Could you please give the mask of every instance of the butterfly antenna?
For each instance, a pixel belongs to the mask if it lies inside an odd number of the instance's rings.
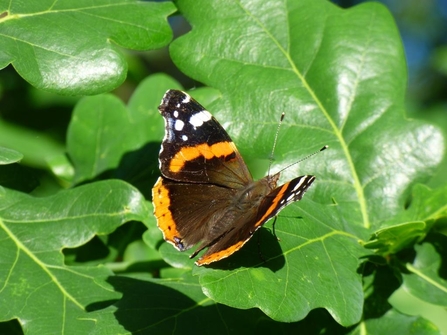
[[[270,175],[270,171],[274,158],[274,153],[276,146],[279,133],[280,129],[281,126],[285,116],[285,115],[284,111],[281,115],[280,120],[278,124],[277,130],[275,136],[271,153],[270,158],[268,172],[267,176],[268,175]]]
[[[309,158],[327,149],[328,147],[328,145],[326,145],[319,149],[319,150],[312,153],[297,161],[287,166],[279,171],[279,173],[301,162],[308,159]]]

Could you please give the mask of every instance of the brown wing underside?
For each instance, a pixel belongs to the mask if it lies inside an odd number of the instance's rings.
[[[234,199],[235,190],[207,184],[195,184],[177,183],[161,177],[157,182],[153,190],[153,200],[155,212],[159,227],[163,232],[165,240],[173,244],[181,251],[186,250],[200,242],[205,245],[207,245],[229,230],[231,230],[238,215],[230,210],[231,199]]]
[[[255,231],[276,215],[289,204],[296,201],[299,201],[316,178],[310,175],[306,175],[294,179],[287,183],[273,190],[264,197],[255,214],[242,223],[244,224],[236,229],[230,231],[209,247],[202,257],[196,261],[196,265],[205,265],[229,256],[241,248],[251,237]]]
[[[316,178],[312,176],[301,176],[275,189],[262,198],[261,203],[252,206],[244,205],[239,202],[240,198],[235,190],[207,184],[193,184],[177,183],[161,177],[153,188],[153,201],[159,228],[163,231],[165,240],[173,244],[178,249],[182,251],[189,249],[194,245],[200,243],[198,248],[192,257],[205,248],[209,248],[195,264],[199,265],[208,264],[229,256],[242,247],[251,237],[256,230],[273,217],[282,209],[292,202],[300,200],[305,192]]]

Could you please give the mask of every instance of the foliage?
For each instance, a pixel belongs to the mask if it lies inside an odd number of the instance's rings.
[[[291,333],[413,333],[440,334],[440,329],[423,316],[409,316],[390,304],[389,297],[400,288],[425,301],[445,308],[447,301],[446,274],[442,264],[446,259],[444,226],[447,209],[447,185],[445,177],[435,190],[426,186],[444,156],[444,137],[436,125],[404,118],[404,101],[407,77],[404,53],[393,19],[383,6],[370,3],[343,10],[324,0],[277,1],[180,0],[176,3],[96,0],[87,1],[0,2],[0,67],[10,65],[34,87],[62,94],[87,95],[110,91],[120,85],[126,73],[126,61],[118,46],[135,50],[156,49],[169,43],[172,35],[166,18],[177,8],[193,29],[170,44],[169,54],[182,73],[207,86],[189,92],[219,119],[234,140],[256,178],[265,175],[280,114],[287,113],[279,134],[272,172],[279,170],[327,144],[329,149],[282,172],[282,181],[301,174],[315,174],[317,181],[301,202],[288,206],[277,218],[275,239],[268,224],[235,255],[206,267],[196,267],[188,256],[162,241],[150,205],[151,188],[159,173],[157,158],[164,129],[157,107],[167,88],[182,88],[179,82],[165,74],[150,75],[140,83],[126,104],[112,93],[81,97],[72,111],[63,144],[49,135],[0,119],[0,249],[0,329],[4,332],[35,334],[84,333],[104,334],[195,333]],[[36,157],[32,164],[26,158],[34,153]]]

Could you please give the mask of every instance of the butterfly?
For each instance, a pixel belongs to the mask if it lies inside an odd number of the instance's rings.
[[[277,187],[280,173],[269,175],[259,180],[254,181],[242,157],[227,132],[211,114],[188,94],[178,90],[168,90],[162,99],[159,110],[165,121],[165,134],[159,155],[159,167],[162,176],[158,179],[152,190],[154,213],[159,228],[163,233],[164,239],[175,246],[179,251],[184,251],[198,244],[198,247],[190,257],[195,257],[198,253],[207,248],[203,255],[194,263],[199,266],[209,264],[227,257],[237,251],[253,236],[254,232],[292,202],[299,201],[315,180],[315,176],[303,175]]]

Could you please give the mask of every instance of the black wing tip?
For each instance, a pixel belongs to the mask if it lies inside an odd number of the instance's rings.
[[[166,111],[164,110],[171,105],[175,105],[189,101],[191,100],[191,97],[186,93],[180,90],[172,89],[168,89],[161,100],[160,104],[158,108],[160,112]]]
[[[304,176],[306,179],[305,184],[306,182],[306,190],[311,186],[316,179],[317,178],[313,175],[308,175]]]

